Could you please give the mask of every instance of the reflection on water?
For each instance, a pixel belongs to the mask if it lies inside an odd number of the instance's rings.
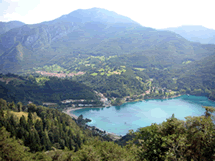
[[[125,106],[123,103],[122,107],[118,106],[115,106],[116,111],[117,110],[121,110],[119,109],[124,107],[123,106]]]
[[[115,106],[104,108],[87,108],[74,111],[72,113],[78,116],[83,114],[84,118],[88,118],[93,121],[87,124],[98,127],[107,131],[115,133],[120,135],[124,135],[131,129],[136,130],[141,127],[149,126],[153,123],[161,123],[171,116],[174,112],[176,118],[184,120],[186,116],[198,116],[203,115],[205,111],[201,106],[215,106],[215,102],[210,101],[206,97],[188,96],[185,95],[180,97],[172,99],[162,100],[157,99],[155,100],[150,100],[142,101],[138,102],[126,103],[120,106]]]
[[[215,103],[207,98],[208,97],[198,96],[199,97],[195,96],[189,96],[185,95],[178,98],[183,99],[181,100],[185,101],[192,104],[196,104],[204,106],[211,106],[215,107]]]

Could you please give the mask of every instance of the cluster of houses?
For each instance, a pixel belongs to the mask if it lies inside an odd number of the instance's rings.
[[[79,75],[82,75],[86,73],[84,72],[82,72],[80,71],[76,73],[70,73],[68,74],[60,72],[62,73],[55,72],[51,72],[41,71],[36,71],[36,73],[47,76],[58,77],[60,78],[71,77]]]
[[[56,103],[45,102],[44,101],[43,106],[56,106],[58,104]]]
[[[88,100],[88,102],[87,100],[88,104],[84,103],[85,102],[87,101],[85,99],[76,100],[68,99],[70,100],[65,100],[61,101],[61,103],[66,104],[72,103],[72,105],[70,106],[75,107],[92,107],[93,105],[94,104],[89,104],[89,101],[90,102],[94,102],[94,100]]]
[[[107,99],[109,98],[106,98],[103,94],[96,91],[93,91],[97,94],[96,95],[100,97],[100,101],[103,102],[103,106],[106,107],[112,106],[111,105],[111,101]]]
[[[67,100],[64,100],[60,102],[64,104],[71,103],[82,102],[86,102],[86,100],[84,99],[76,100],[71,99]],[[88,102],[94,102],[94,100],[88,100]]]

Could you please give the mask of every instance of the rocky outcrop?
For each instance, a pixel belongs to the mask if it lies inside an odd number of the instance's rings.
[[[91,120],[87,118],[85,119],[84,120],[83,115],[80,115],[76,121],[77,124],[82,125],[86,125],[86,123],[91,122]]]

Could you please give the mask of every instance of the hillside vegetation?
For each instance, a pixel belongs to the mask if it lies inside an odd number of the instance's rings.
[[[93,106],[101,106],[101,104],[99,100],[100,99],[92,89],[83,84],[73,81],[69,79],[61,79],[56,77],[52,77],[32,76],[33,75],[27,76],[20,76],[12,74],[7,74],[9,75],[0,75],[0,89],[1,93],[0,96],[8,101],[14,101],[15,103],[22,102],[27,105],[29,102],[33,102],[41,105],[45,102],[56,103],[58,108],[61,104],[61,101],[70,99],[77,100],[84,99],[86,104],[87,102],[92,100],[94,101],[90,103],[95,105]]]
[[[135,132],[130,131],[129,137],[123,137],[126,138],[130,138],[126,144],[124,139],[117,141],[119,145],[110,140],[105,142],[105,138],[79,126],[71,117],[57,110],[31,104],[24,106],[20,103],[16,104],[0,99],[0,156],[1,160],[72,160],[82,161],[87,160],[93,161],[106,160],[119,160],[123,161],[144,160],[207,160],[211,161],[215,159],[215,150],[214,152],[215,137],[214,133],[215,127],[213,123],[214,119],[212,113],[214,112],[214,108],[210,107],[204,107],[206,111],[203,116],[195,117],[187,117],[185,121],[178,120],[173,115],[161,124],[153,124],[150,126],[140,128]],[[17,117],[17,114],[23,112],[28,116]],[[119,146],[123,144],[125,146]]]

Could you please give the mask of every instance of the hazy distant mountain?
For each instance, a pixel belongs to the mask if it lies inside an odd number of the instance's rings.
[[[174,32],[180,35],[190,41],[199,42],[199,43],[208,44],[215,44],[215,30],[209,29],[202,26],[180,26],[182,27],[169,28],[165,29]]]
[[[74,11],[69,14],[61,16],[61,17],[56,19],[50,22],[67,22],[80,23],[95,22],[100,22],[113,24],[114,23],[131,23],[138,24],[138,23],[129,18],[118,14],[112,11],[109,11],[105,9],[97,8],[93,8],[89,9],[79,9]],[[49,21],[48,23],[50,23]]]
[[[43,66],[49,64],[57,63],[62,58],[68,61],[72,54],[77,54],[77,56],[83,54],[105,56],[128,54],[136,53],[139,55],[145,55],[154,59],[158,59],[163,64],[167,63],[171,65],[180,64],[185,60],[191,59],[194,60],[198,60],[213,53],[215,48],[215,45],[205,46],[198,43],[193,43],[188,41],[179,35],[169,31],[160,31],[150,28],[144,27],[129,18],[119,15],[116,13],[103,9],[94,8],[83,10],[82,9],[74,11],[67,15],[62,16],[52,21],[42,23],[33,25],[26,25],[12,29],[0,36],[0,68],[1,72],[16,72],[35,67]],[[72,62],[66,61],[64,65]]]
[[[0,35],[14,28],[15,28],[25,25],[24,23],[17,21],[12,21],[8,22],[0,22]]]

